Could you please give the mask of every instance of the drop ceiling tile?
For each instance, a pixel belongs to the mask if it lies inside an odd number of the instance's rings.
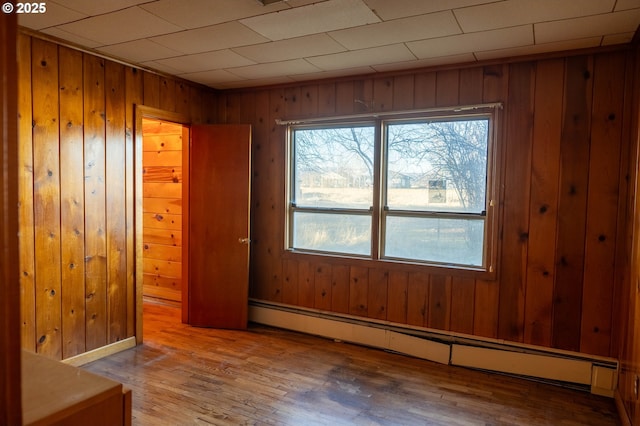
[[[333,70],[376,65],[395,62],[403,62],[415,59],[415,56],[402,44],[396,44],[387,46],[365,49],[309,58],[306,60],[323,70]]]
[[[52,27],[39,31],[43,33],[64,41],[72,45],[76,45],[85,48],[95,48],[101,45],[99,42],[75,35],[62,30],[57,27]]]
[[[179,71],[168,66],[158,63],[154,61],[145,61],[147,62],[142,62],[140,65],[146,68],[154,70],[159,72],[164,73],[171,75],[178,75]]]
[[[296,75],[291,76],[292,80],[299,81],[319,80],[322,79],[335,78],[349,76],[359,76],[373,73],[374,69],[371,67],[365,66],[367,67],[360,67],[336,70],[326,71],[320,71],[322,72],[304,74]]]
[[[398,0],[364,0],[369,7],[374,10],[376,14],[384,20],[388,20],[411,16],[464,7],[487,3],[493,3],[495,0]]]
[[[255,64],[255,62],[245,58],[228,49],[216,51],[156,60],[155,62],[172,67],[182,73],[189,73],[219,69],[246,66]]]
[[[451,64],[461,64],[477,62],[475,57],[471,52],[463,54],[416,60],[389,64],[376,65],[372,67],[377,71],[382,72],[395,71],[430,67]]]
[[[262,43],[270,41],[236,21],[227,23],[170,34],[151,38],[151,40],[162,45],[185,54],[190,54],[206,52],[253,44]]]
[[[296,7],[305,6],[311,4],[320,3],[326,1],[330,1],[328,0],[281,0],[285,2],[290,6],[292,7]]]
[[[531,24],[517,27],[467,34],[456,35],[447,37],[406,43],[409,48],[419,59],[449,56],[458,54],[530,45],[534,44],[533,37],[533,29]]]
[[[638,27],[640,20],[640,9],[631,9],[631,10],[586,17],[550,22],[539,23],[534,25],[536,43],[546,43],[558,41],[591,37],[596,36],[603,36],[635,31]]]
[[[71,22],[85,18],[87,15],[73,10],[55,3],[47,3],[47,12],[40,14],[18,14],[18,24],[22,26],[36,30],[47,28],[66,23]]]
[[[261,5],[257,0],[190,0],[186,2],[182,0],[160,0],[140,6],[144,9],[166,20],[184,28],[190,29],[204,27],[271,12],[289,8],[286,2],[279,2],[266,6]]]
[[[318,72],[318,68],[303,59],[296,59],[298,60],[293,60],[254,65],[242,67],[227,69],[230,72],[240,77],[248,79],[259,79],[275,77],[283,75],[291,75]]]
[[[350,50],[354,50],[397,43],[445,36],[462,33],[451,11],[445,11],[430,14],[422,15],[347,29],[328,33],[331,37]]]
[[[55,0],[47,3],[48,7],[50,3],[56,3],[86,15],[98,15],[123,9],[143,3],[148,2],[143,0],[119,0],[99,1],[77,0]]]
[[[201,72],[180,74],[179,77],[213,87],[217,87],[217,83],[227,82],[231,82],[238,81],[239,77],[227,71],[223,70],[210,70]]]
[[[237,53],[256,62],[263,63],[280,61],[298,58],[308,56],[317,56],[345,51],[346,49],[326,34],[317,34],[313,35],[249,46],[234,48],[233,50]]]
[[[179,55],[180,53],[146,39],[141,39],[133,41],[101,47],[98,50],[112,56],[138,63],[170,57]]]
[[[102,45],[108,45],[120,43],[153,36],[169,32],[173,32],[181,30],[181,28],[167,22],[137,7],[130,8],[106,14],[88,18],[60,26],[59,28],[74,35],[98,41]]]
[[[615,7],[615,11],[625,10],[635,8],[640,8],[640,0],[618,0]]]
[[[636,32],[628,32],[626,33],[615,34],[603,37],[601,45],[604,46],[631,43]]]
[[[596,47],[600,45],[601,39],[600,37],[592,37],[590,38],[586,38],[552,43],[531,45],[527,46],[478,52],[474,55],[480,60],[493,59],[499,59],[509,57],[515,57],[527,55],[533,55],[542,53],[569,50],[573,50]]]
[[[245,87],[258,87],[276,85],[288,84],[294,82],[291,78],[287,76],[278,77],[259,79],[251,79],[239,80],[228,82],[224,82],[212,84],[208,85],[217,89],[229,89]]]
[[[279,40],[330,31],[378,22],[379,18],[360,0],[328,0],[328,1],[285,10],[278,12],[242,19],[240,22],[271,40]]]
[[[478,6],[456,9],[454,13],[464,32],[473,32],[510,27],[544,21],[550,21],[611,12],[616,0],[573,0],[569,1],[547,0],[530,0],[526,1],[516,0],[508,0]]]

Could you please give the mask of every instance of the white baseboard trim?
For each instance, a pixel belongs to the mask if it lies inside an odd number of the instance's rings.
[[[63,363],[77,367],[110,355],[132,348],[136,346],[136,337],[131,337],[84,353],[62,360]]]
[[[307,309],[260,301],[251,301],[249,308],[249,320],[257,323],[396,352],[435,362],[508,374],[580,387],[595,394],[613,397],[617,387],[618,363],[615,359],[591,356],[587,354],[565,351],[482,338],[402,325]]]

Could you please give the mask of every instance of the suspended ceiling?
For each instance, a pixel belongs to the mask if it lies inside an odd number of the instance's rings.
[[[640,0],[299,0],[265,1],[266,5],[257,0],[47,0],[45,14],[19,14],[20,25],[95,52],[146,68],[174,75],[218,89],[257,86],[341,76],[375,73],[444,64],[463,63],[540,53],[630,43],[640,23]]]

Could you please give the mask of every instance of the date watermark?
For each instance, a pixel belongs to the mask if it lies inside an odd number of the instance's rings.
[[[42,14],[47,11],[47,7],[46,2],[30,2],[24,3],[20,2],[16,3],[6,2],[2,4],[2,11],[6,14],[14,13],[19,14]]]

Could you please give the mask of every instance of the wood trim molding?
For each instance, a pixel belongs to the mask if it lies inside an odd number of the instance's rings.
[[[3,378],[0,388],[0,424],[22,424],[21,377],[20,318],[18,243],[18,190],[17,79],[17,15],[2,13],[0,17],[0,65],[2,77],[0,81],[0,115],[2,119],[2,147],[0,151],[0,159],[2,166],[0,198],[3,212],[0,233],[2,241],[2,251],[0,257],[0,269],[2,273],[2,285],[0,285],[0,368]]]
[[[618,388],[614,393],[615,404],[621,421],[622,426],[632,426],[630,419],[625,407],[624,402]]]
[[[136,337],[131,337],[96,349],[95,349],[61,361],[62,363],[74,366],[81,366],[88,363],[119,352],[132,348],[136,346]]]

